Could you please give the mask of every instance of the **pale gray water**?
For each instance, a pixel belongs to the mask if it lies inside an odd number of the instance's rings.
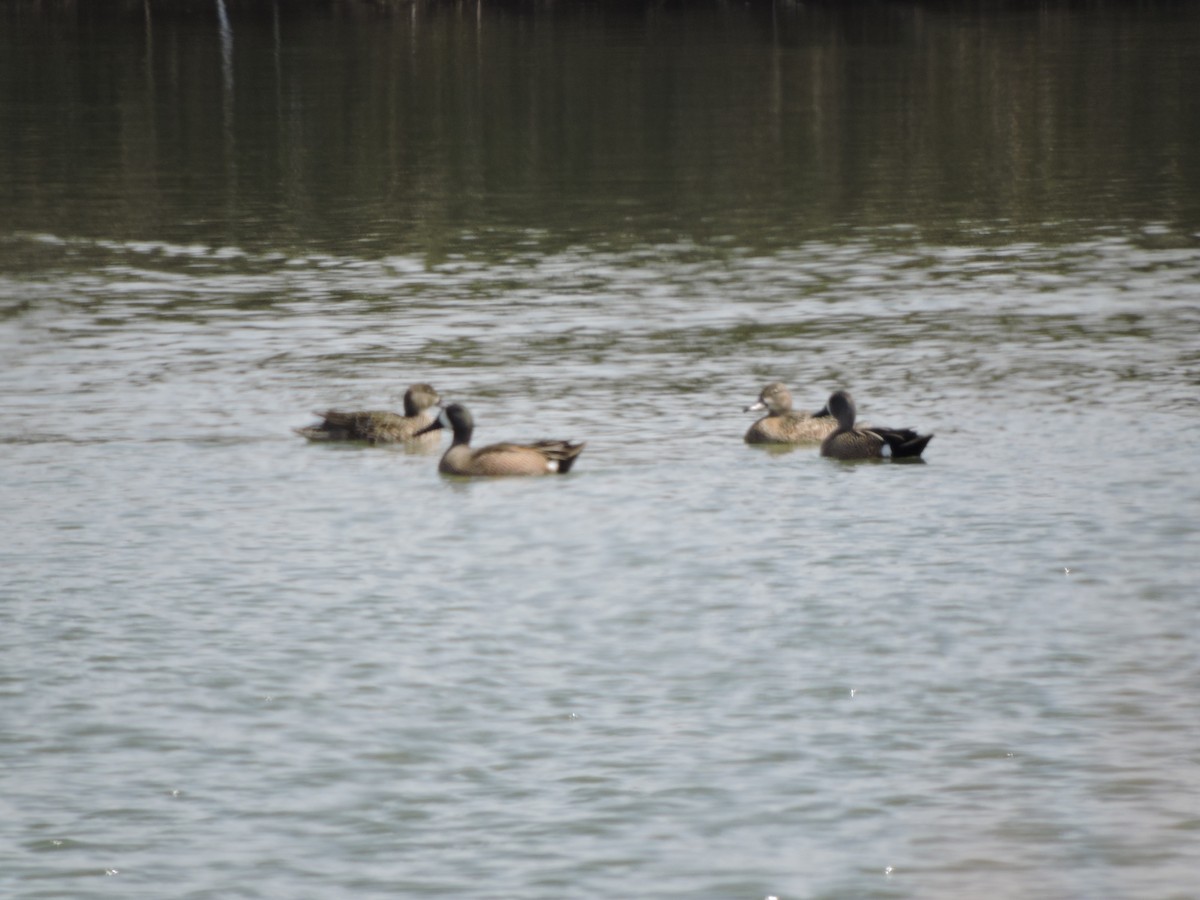
[[[404,237],[368,216],[360,234],[250,227],[256,138],[244,133],[234,217],[141,228],[141,212],[104,228],[94,208],[71,229],[34,197],[60,190],[47,180],[14,188],[14,224],[0,235],[0,508],[0,895],[18,898],[667,897],[1194,897],[1200,889],[1199,409],[1200,247],[1195,171],[1148,177],[1129,197],[1174,190],[1178,204],[1156,216],[1121,201],[1106,220],[1088,206],[1108,176],[1053,196],[1079,218],[966,218],[934,197],[881,223],[849,200],[836,217],[803,230],[804,199],[754,194],[696,225],[670,195],[612,201],[568,184],[561,205],[596,216],[551,229],[557,208],[518,214],[525,188],[502,180],[481,186],[481,217]],[[397,449],[311,447],[289,431],[328,406],[397,407],[405,384],[424,379],[474,410],[480,441],[558,436],[589,441],[575,472],[564,478],[463,483],[438,477],[435,458]],[[815,409],[835,386],[854,390],[864,419],[935,432],[923,465],[835,464],[804,448],[777,453],[741,443],[758,389],[777,377]],[[1107,173],[1109,140],[1083,171]],[[499,18],[522,35],[543,19]],[[9,146],[9,172],[36,164]]]

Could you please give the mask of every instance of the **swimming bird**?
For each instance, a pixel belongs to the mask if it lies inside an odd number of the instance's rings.
[[[437,442],[437,436],[419,437],[420,430],[434,421],[436,413],[431,410],[440,403],[440,397],[431,385],[420,383],[409,386],[404,395],[404,415],[388,411],[358,411],[346,412],[334,410],[316,414],[324,420],[316,425],[293,430],[312,441],[363,441],[373,444],[383,444],[403,442],[434,446]]]
[[[775,443],[780,444],[805,444],[818,443],[834,431],[838,425],[826,407],[811,415],[792,411],[792,397],[787,387],[779,382],[772,382],[763,388],[757,402],[745,408],[745,412],[767,409],[767,415],[754,422],[744,436],[745,442],[753,444]]]
[[[468,476],[490,476],[566,474],[570,469],[586,444],[555,440],[542,440],[526,445],[511,443],[495,443],[475,450],[469,446],[474,427],[473,417],[463,405],[455,403],[445,407],[437,419],[416,434],[420,435],[447,427],[453,430],[453,441],[439,463],[439,471],[445,474]]]
[[[822,456],[841,460],[883,458],[918,458],[933,435],[920,435],[911,429],[871,428],[855,429],[856,409],[853,399],[848,392],[840,390],[832,394],[826,407],[837,422],[837,429],[822,441],[820,452]]]

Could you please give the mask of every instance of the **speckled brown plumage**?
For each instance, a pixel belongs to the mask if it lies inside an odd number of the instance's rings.
[[[856,407],[850,394],[845,391],[836,391],[830,398],[827,408],[838,423],[837,429],[821,443],[821,455],[840,460],[892,458],[915,458],[920,456],[933,435],[921,435],[910,429],[899,429],[874,427],[858,429],[854,427],[856,416]]]
[[[820,442],[837,428],[837,421],[824,409],[813,415],[793,411],[791,394],[786,386],[779,382],[772,382],[763,388],[757,402],[745,408],[746,412],[767,409],[767,415],[754,422],[746,433],[744,439],[748,444],[815,444]]]
[[[373,444],[405,443],[436,446],[439,437],[435,434],[417,436],[419,431],[435,421],[434,407],[441,401],[438,394],[429,384],[414,384],[407,389],[404,398],[404,415],[388,411],[345,411],[331,410],[318,414],[323,421],[313,426],[293,430],[312,441],[361,441]]]

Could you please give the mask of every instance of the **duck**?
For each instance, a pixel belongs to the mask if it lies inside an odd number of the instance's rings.
[[[815,444],[820,442],[836,429],[837,423],[826,407],[811,415],[792,410],[793,401],[789,389],[782,382],[771,382],[763,388],[756,403],[744,408],[744,412],[767,410],[767,414],[753,423],[744,436],[745,443],[756,444]]]
[[[840,460],[902,458],[919,458],[933,435],[921,435],[910,429],[899,429],[874,427],[855,429],[856,408],[853,398],[847,391],[839,390],[832,394],[826,407],[837,422],[837,429],[822,441],[820,450],[821,456]]]
[[[542,440],[529,444],[497,443],[474,449],[469,446],[475,425],[471,413],[461,404],[453,403],[443,408],[437,419],[416,433],[420,435],[444,428],[451,428],[454,440],[439,462],[439,472],[449,475],[466,476],[503,476],[561,474],[569,472],[586,444],[557,440]]]
[[[433,410],[442,402],[438,393],[430,384],[420,383],[409,386],[404,395],[404,415],[389,411],[347,411],[330,410],[323,413],[314,413],[322,418],[322,423],[293,430],[311,441],[362,441],[372,444],[408,443],[413,444],[436,444],[438,437],[419,437],[419,431],[435,420],[436,414]]]

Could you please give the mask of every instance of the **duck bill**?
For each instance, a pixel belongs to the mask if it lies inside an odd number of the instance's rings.
[[[765,403],[760,400],[753,404],[744,408],[743,412],[749,412],[760,411],[766,409]]]
[[[828,417],[832,415],[829,409],[828,404],[816,412],[812,414],[812,418],[817,418]]]

